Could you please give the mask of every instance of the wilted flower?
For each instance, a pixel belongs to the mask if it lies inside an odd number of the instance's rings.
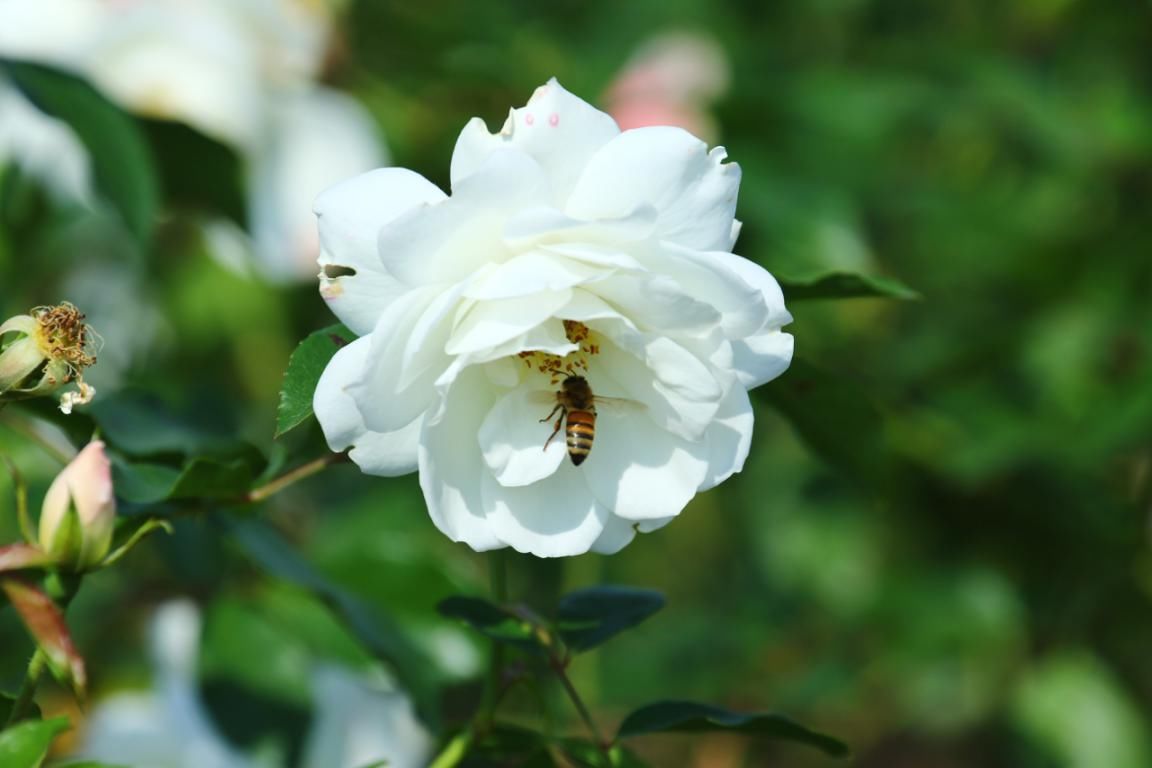
[[[30,314],[12,317],[0,325],[0,399],[20,399],[51,394],[74,382],[77,386],[77,391],[64,393],[61,398],[61,407],[67,414],[74,405],[89,402],[94,393],[94,389],[82,381],[83,370],[95,363],[93,331],[84,321],[86,317],[73,305],[66,302],[57,306],[34,308]]]
[[[39,526],[39,542],[41,549],[53,556],[59,565],[75,570],[86,570],[100,563],[109,552],[116,515],[110,462],[104,451],[104,442],[92,441],[54,479],[44,498]]]
[[[317,201],[322,249],[321,292],[339,318],[362,337],[339,350],[319,381],[313,404],[332,450],[345,450],[369,474],[398,475],[417,470],[433,522],[448,536],[480,550],[509,546],[541,556],[618,551],[635,536],[667,524],[699,490],[709,489],[743,467],[754,421],[747,390],[779,375],[791,361],[792,337],[780,329],[791,320],[776,282],[764,269],[730,252],[740,225],[734,220],[739,168],[680,128],[645,128],[621,133],[611,118],[571,95],[554,80],[537,90],[525,108],[513,110],[500,133],[492,135],[477,117],[462,130],[452,158],[452,197],[410,170],[380,169],[327,190]]]

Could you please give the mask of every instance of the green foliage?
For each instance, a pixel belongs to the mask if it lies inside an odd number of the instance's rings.
[[[224,456],[200,456],[191,458],[178,467],[162,464],[118,460],[113,464],[114,478],[117,495],[127,501],[140,504],[151,504],[170,499],[240,499],[256,478],[263,462],[253,450],[240,448],[234,458]]]
[[[0,764],[12,768],[40,768],[55,737],[71,727],[66,717],[58,717],[48,720],[27,721],[10,727],[0,733]]]
[[[276,437],[281,436],[301,424],[312,415],[312,401],[315,388],[326,365],[339,348],[355,339],[355,335],[341,324],[336,324],[315,332],[303,340],[293,353],[284,376],[277,415]]]
[[[63,121],[74,131],[89,152],[97,190],[117,211],[131,232],[142,241],[150,237],[158,204],[158,189],[148,148],[134,122],[85,81],[73,75],[37,64],[0,59],[0,73],[8,76],[39,109]]]
[[[629,738],[641,735],[664,732],[686,732],[731,731],[749,734],[768,739],[792,742],[814,747],[832,756],[843,757],[848,755],[848,748],[840,741],[829,736],[812,731],[780,715],[738,713],[710,705],[687,701],[662,701],[645,706],[630,713],[620,724],[618,738]]]
[[[273,286],[208,258],[206,228],[222,220],[247,223],[249,158],[183,124],[128,118],[80,79],[36,65],[3,61],[3,77],[72,127],[91,152],[101,205],[92,210],[56,201],[17,167],[0,168],[0,307],[6,316],[61,299],[76,300],[103,337],[94,403],[65,419],[50,400],[13,405],[0,414],[0,449],[27,475],[33,513],[66,454],[98,434],[111,448],[123,539],[156,519],[172,520],[174,534],[147,538],[114,568],[87,580],[65,623],[102,693],[152,677],[145,626],[158,599],[194,594],[207,621],[202,664],[211,712],[236,733],[290,754],[313,711],[308,676],[319,663],[393,672],[431,725],[468,723],[454,765],[499,765],[515,753],[547,765],[603,765],[548,664],[556,660],[602,724],[638,703],[672,695],[738,707],[766,701],[850,742],[862,765],[1139,766],[1148,762],[1152,680],[1144,670],[1152,636],[1152,558],[1145,529],[1152,492],[1152,355],[1147,201],[1152,195],[1152,109],[1145,95],[1152,39],[1121,5],[1031,1],[972,9],[971,3],[821,2],[470,4],[351,3],[326,80],[366,103],[388,139],[394,160],[449,189],[447,158],[466,119],[479,114],[493,126],[549,75],[594,101],[648,36],[663,29],[702,30],[719,40],[731,65],[731,88],[710,117],[742,174],[739,251],[780,277],[799,357],[782,377],[753,392],[757,432],[744,472],[696,499],[679,519],[610,558],[590,556],[536,569],[500,603],[446,594],[483,594],[485,564],[431,526],[413,479],[366,478],[336,465],[254,507],[251,490],[329,452],[310,417],[312,391],[324,364],[351,335],[334,322],[312,286]],[[735,764],[825,766],[823,752],[790,749],[786,721],[702,705],[662,704],[627,718],[628,731],[715,728]],[[51,569],[20,540],[8,477],[0,474],[0,567],[50,597]],[[15,691],[33,647],[17,611],[0,610],[0,690]],[[679,765],[687,759],[684,739],[641,738],[611,749],[617,764]],[[490,637],[502,642],[500,720],[486,732],[478,686]],[[669,596],[658,622],[659,598],[578,590],[602,582],[654,585]]]
[[[586,651],[602,644],[614,636],[640,623],[660,610],[665,602],[663,595],[658,591],[618,586],[605,585],[580,590],[568,594],[561,598],[556,613],[556,620],[558,631],[566,646],[573,651]]]
[[[405,688],[412,696],[425,719],[435,722],[436,716],[432,703],[434,691],[431,666],[423,653],[393,620],[370,609],[364,602],[334,585],[317,572],[268,526],[254,520],[221,520],[233,538],[256,564],[271,575],[302,588],[315,596],[342,620],[369,653],[389,665]]]
[[[922,298],[917,292],[894,279],[848,272],[830,272],[807,278],[779,278],[779,282],[788,301],[798,301],[820,299],[884,298],[911,300]]]
[[[517,615],[513,610],[503,608],[482,598],[462,596],[454,596],[445,599],[437,605],[437,609],[443,616],[455,619],[498,642],[519,646],[531,650],[541,650],[543,644],[540,633],[542,627],[537,618],[526,615]]]
[[[757,393],[788,419],[813,450],[826,461],[864,486],[882,485],[890,473],[892,459],[886,445],[884,420],[865,394],[842,375],[834,375],[798,358],[793,360],[786,377]]]
[[[554,610],[555,619],[548,621],[523,605],[502,607],[480,597],[454,596],[442,600],[437,607],[441,615],[457,620],[493,640],[534,651],[545,651],[553,644],[553,634],[562,641],[566,650],[576,652],[587,651],[602,644],[616,635],[638,624],[661,609],[664,604],[664,596],[657,591],[609,585],[603,585],[579,590],[562,596]]]

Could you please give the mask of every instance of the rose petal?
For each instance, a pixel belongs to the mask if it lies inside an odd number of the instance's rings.
[[[513,147],[532,155],[544,169],[558,203],[564,202],[589,159],[598,149],[618,134],[619,130],[612,118],[567,91],[554,78],[535,91],[525,107],[511,111],[499,134],[491,134],[482,120],[476,117],[466,125],[455,146],[451,167],[451,182],[454,190],[475,172],[489,155],[505,147]]]
[[[339,350],[325,369],[318,383],[313,400],[313,408],[331,450],[339,452],[353,446],[349,456],[365,473],[383,476],[396,476],[410,473],[417,469],[417,445],[421,427],[420,417],[397,431],[383,433],[369,431],[364,424],[357,403],[345,388],[361,376],[371,345],[371,338],[365,337],[356,340]]]
[[[316,199],[314,209],[318,217],[321,251],[318,261],[321,266],[320,291],[337,317],[358,335],[369,334],[384,310],[406,290],[384,267],[378,251],[378,239],[381,229],[398,216],[414,208],[443,200],[446,196],[435,185],[411,171],[397,168],[383,168],[363,174],[325,190]],[[356,274],[337,277],[328,277],[325,272],[334,267],[354,269]]]
[[[670,339],[659,337],[648,339],[638,334],[628,334],[617,324],[611,331],[604,331],[607,337],[590,366],[590,377],[606,372],[622,387],[627,397],[640,401],[648,407],[648,416],[661,428],[688,440],[699,440],[718,409],[723,392],[710,370],[687,350]],[[604,321],[593,321],[589,325],[598,331],[605,327]],[[626,342],[631,347],[627,350],[622,349],[621,344]]]
[[[623,132],[605,145],[592,157],[568,199],[566,212],[577,218],[592,220],[622,216],[642,205],[651,205],[659,212],[654,236],[689,248],[701,250],[730,250],[734,242],[732,238],[734,214],[740,178],[740,169],[735,163],[723,163],[727,153],[721,147],[708,152],[706,144],[682,129],[673,127],[647,127]]]
[[[542,169],[530,155],[511,149],[503,149],[487,156],[474,173],[455,187],[453,196],[436,205],[413,210],[393,221],[379,233],[379,251],[386,269],[399,280],[410,286],[441,284],[463,280],[485,265],[503,261],[512,255],[503,240],[505,221],[515,212],[547,201],[551,195],[549,184]]]
[[[480,428],[478,438],[485,462],[498,482],[504,486],[524,486],[544,479],[553,474],[567,455],[563,430],[549,439],[554,427],[548,413],[555,407],[555,397],[552,391],[519,387],[500,398],[489,412]],[[541,423],[542,417],[548,423]]]
[[[526,332],[549,318],[571,299],[570,290],[552,291],[542,291],[516,298],[476,302],[463,316],[447,341],[445,349],[449,355],[459,355],[479,352],[491,349]]]
[[[617,515],[630,520],[677,516],[692,498],[708,473],[708,463],[704,456],[706,445],[687,441],[657,427],[646,415],[633,412],[617,412],[608,406],[598,409],[596,436],[593,448],[580,468],[585,474],[589,488],[598,500]]]
[[[542,557],[572,556],[587,552],[602,533],[610,512],[595,500],[578,468],[567,461],[560,464],[556,472],[546,479],[525,487],[507,487],[500,485],[490,472],[484,472],[482,484],[484,502],[492,532],[501,540],[518,551]]]
[[[749,390],[780,376],[789,366],[793,356],[794,340],[791,334],[772,329],[758,333],[743,340],[732,343],[735,370],[741,385]]]
[[[431,517],[437,528],[454,541],[463,542],[478,552],[505,546],[491,530],[485,511],[485,501],[481,490],[482,476],[492,479],[476,441],[468,437],[477,434],[496,397],[496,392],[479,369],[473,367],[461,373],[445,399],[445,407],[436,419],[425,422],[418,449],[420,485]]]
[[[313,409],[331,451],[338,452],[345,450],[355,442],[366,430],[355,399],[347,392],[346,387],[358,380],[362,375],[367,355],[372,345],[372,337],[366,336],[355,340],[338,350],[326,366],[317,384],[313,397]]]
[[[735,264],[746,260],[728,253],[695,251],[665,244],[658,252],[658,262],[650,262],[650,268],[654,271],[670,276],[695,298],[712,306],[721,314],[721,325],[729,339],[739,339],[763,327],[770,316],[764,293],[757,287],[751,284],[734,268]]]
[[[707,430],[704,440],[707,450],[708,471],[698,490],[703,491],[714,487],[732,475],[742,470],[750,448],[754,421],[754,413],[746,390],[740,386],[733,386],[722,401],[714,419]]]
[[[451,313],[458,295],[451,293],[436,295],[435,289],[421,289],[404,294],[381,315],[377,328],[369,337],[371,345],[359,378],[344,387],[356,401],[367,429],[378,432],[391,432],[406,426],[428,409],[437,395],[431,384],[450,363],[443,351],[450,325]]]
[[[700,258],[722,266],[728,271],[738,276],[748,285],[760,292],[769,314],[765,321],[766,325],[778,328],[791,323],[793,318],[786,308],[782,291],[776,279],[766,270],[754,261],[731,253],[721,252],[710,252],[706,254],[700,254]]]
[[[591,551],[605,555],[615,554],[625,548],[636,536],[635,522],[615,515],[610,515],[601,534],[591,546]]]
[[[519,383],[520,372],[533,369],[531,360],[516,358],[520,352],[539,351],[562,357],[577,350],[578,346],[568,340],[562,321],[557,318],[549,318],[524,333],[496,346],[461,355],[455,359],[438,384],[450,383],[457,371],[469,366],[486,362],[486,370],[491,376],[494,372],[491,367],[501,362],[507,362],[515,373],[515,379],[511,380],[505,375],[498,374],[499,378],[508,382],[505,386],[512,387]]]
[[[348,455],[360,468],[365,474],[390,477],[405,475],[417,470],[418,466],[417,458],[419,441],[422,433],[423,419],[419,417],[409,424],[396,431],[385,433],[366,431],[355,443]]]
[[[505,230],[505,239],[509,247],[521,250],[541,245],[570,243],[584,245],[608,244],[616,245],[640,242],[650,237],[656,222],[656,211],[651,206],[641,205],[619,216],[591,222],[572,218],[553,208],[541,207],[531,208],[518,213],[508,221]]]
[[[588,286],[588,290],[606,301],[641,331],[668,334],[704,334],[721,322],[721,314],[715,308],[689,294],[680,283],[667,276],[648,274],[622,275]]]
[[[584,283],[602,279],[611,273],[601,267],[570,259],[544,250],[521,254],[479,275],[471,281],[464,294],[468,298],[482,300],[524,297],[541,291],[558,292]]]

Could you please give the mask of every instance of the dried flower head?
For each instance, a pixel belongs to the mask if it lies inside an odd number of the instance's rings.
[[[69,413],[72,406],[90,401],[95,390],[83,381],[83,371],[95,363],[98,337],[85,320],[85,315],[73,304],[66,302],[56,306],[42,306],[32,309],[29,314],[11,317],[0,326],[0,398],[12,400],[51,394],[74,382],[78,389],[62,394],[62,409]]]

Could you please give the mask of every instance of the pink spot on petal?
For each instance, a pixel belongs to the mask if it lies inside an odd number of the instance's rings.
[[[559,124],[560,117],[558,113],[553,113],[549,116],[548,121],[550,126],[555,127]]]
[[[526,124],[530,126],[534,124],[535,118],[532,113],[526,113],[524,119]]]

